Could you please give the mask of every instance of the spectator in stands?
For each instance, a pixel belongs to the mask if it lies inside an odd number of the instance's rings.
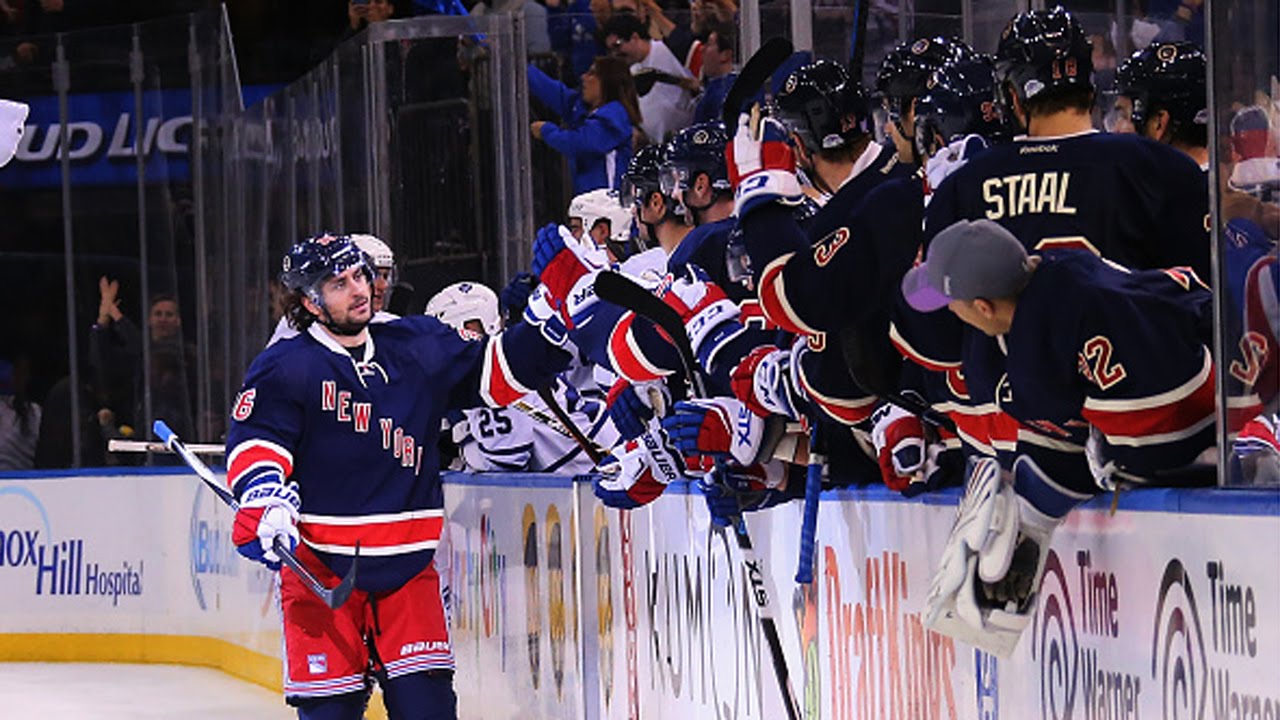
[[[371,24],[388,20],[392,18],[395,12],[395,8],[391,0],[348,0],[348,28],[343,38],[343,40],[361,31]]]
[[[673,54],[695,78],[699,75],[701,44],[688,24],[674,21],[667,17],[660,6],[653,0],[610,0],[611,16],[623,14],[635,15],[645,26],[646,32],[644,36],[650,39],[663,41]]]
[[[128,425],[147,421],[143,388],[143,344],[139,328],[120,311],[119,282],[103,277],[99,280],[100,300],[99,314],[89,336],[89,363],[93,385],[104,392],[105,406],[114,412],[114,418]],[[152,417],[164,418],[176,432],[192,437],[192,387],[190,382],[194,377],[195,347],[182,341],[180,312],[175,296],[160,294],[153,297],[148,306],[148,327],[151,349],[151,371],[149,380],[152,398]]]
[[[642,117],[631,77],[623,61],[609,57],[599,57],[582,77],[582,90],[576,91],[553,79],[531,64],[527,71],[532,94],[559,116],[561,123],[538,121],[531,124],[531,133],[565,156],[570,165],[575,195],[599,188],[616,188],[630,158],[633,130],[641,125]]]
[[[102,396],[82,372],[79,402],[81,413],[74,421],[71,414],[71,378],[65,375],[53,385],[45,399],[34,455],[34,467],[40,469],[68,468],[74,465],[72,438],[73,428],[80,434],[80,467],[96,467],[106,465],[110,459],[105,451],[108,439],[112,437],[128,437],[132,435],[132,427],[117,427],[114,412],[98,403]]]
[[[705,44],[702,61],[702,69],[701,94],[698,99],[694,114],[694,123],[708,122],[720,118],[725,98],[738,74],[734,69],[736,49],[736,30],[732,24],[718,23],[707,23],[710,31]]]
[[[636,77],[643,132],[651,143],[661,143],[669,134],[691,124],[693,116],[693,103],[690,89],[693,77],[662,40],[649,40],[642,21],[630,13],[615,13],[603,28],[606,46],[611,54],[631,64],[631,74]]]
[[[597,24],[591,10],[591,0],[546,0],[547,14],[547,25],[552,50],[567,59],[571,81],[575,86],[581,76],[589,69],[595,57],[604,54],[605,50],[596,37]]]
[[[0,359],[0,471],[24,470],[33,468],[34,455],[41,419],[41,406],[26,399],[25,369],[21,363],[17,367],[7,359]]]

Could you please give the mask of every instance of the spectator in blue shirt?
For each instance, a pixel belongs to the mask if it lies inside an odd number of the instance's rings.
[[[576,91],[551,78],[533,65],[528,66],[528,80],[531,92],[560,118],[560,123],[538,121],[531,124],[531,134],[564,155],[569,163],[575,195],[601,188],[616,188],[631,156],[633,129],[642,122],[638,100],[627,62],[613,57],[598,57],[582,78],[581,91]]]

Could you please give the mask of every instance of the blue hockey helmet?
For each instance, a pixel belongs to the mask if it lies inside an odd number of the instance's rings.
[[[999,97],[1007,113],[1011,110],[1013,94],[1024,104],[1047,91],[1077,87],[1092,90],[1092,43],[1076,17],[1060,6],[1051,9],[1023,12],[1011,19],[1002,32],[995,58]]]
[[[1166,110],[1174,122],[1186,124],[1208,124],[1207,84],[1207,67],[1205,55],[1197,45],[1189,42],[1156,43],[1136,52],[1119,66],[1116,73],[1116,90],[1132,100],[1131,120],[1135,127],[1141,127],[1154,111]]]
[[[716,120],[696,124],[685,128],[674,134],[664,147],[662,165],[659,178],[661,191],[668,196],[674,196],[675,190],[686,190],[699,173],[705,173],[714,190],[727,192],[731,190],[725,153],[729,138],[723,122]]]
[[[293,245],[283,258],[280,280],[288,289],[302,293],[317,304],[323,306],[320,288],[326,280],[341,274],[352,267],[361,267],[371,283],[373,279],[372,261],[348,236],[325,233],[304,240]]]
[[[917,100],[915,114],[915,141],[917,150],[922,157],[930,155],[957,138],[973,134],[980,135],[990,140],[1002,139],[1006,134],[1001,112],[994,99],[995,77],[994,64],[990,56],[978,55],[971,58],[948,64],[933,73],[926,83],[927,89]]]
[[[796,70],[789,76],[775,99],[778,118],[790,131],[798,136],[808,152],[812,153],[844,147],[869,132],[869,110],[865,93],[859,83],[853,79],[842,65],[828,60],[819,60]]]
[[[661,146],[649,145],[639,150],[633,155],[621,180],[619,192],[619,201],[625,208],[644,204],[653,192],[662,193],[660,182],[660,173],[663,162],[663,151]]]
[[[884,57],[877,73],[875,84],[876,93],[881,97],[892,120],[898,120],[909,107],[909,101],[925,94],[927,82],[934,72],[947,64],[970,58],[976,54],[972,47],[960,39],[938,36],[930,38],[920,38],[912,42],[900,43]]]

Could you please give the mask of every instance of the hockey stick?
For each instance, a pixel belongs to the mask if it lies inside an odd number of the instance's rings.
[[[786,61],[793,53],[792,43],[784,37],[771,37],[752,55],[739,73],[726,95],[722,111],[722,118],[729,137],[733,137],[737,128],[738,117],[746,101],[753,96]]]
[[[856,0],[854,4],[854,37],[852,38],[849,69],[850,75],[857,83],[861,84],[863,77],[863,67],[866,45],[866,36],[869,13],[870,0]]]
[[[568,435],[588,456],[596,466],[600,465],[607,453],[589,439],[573,421],[566,411],[561,407],[549,386],[543,386],[537,392],[539,397],[553,414]],[[530,416],[536,408],[530,407],[529,412]]]
[[[357,542],[351,567],[338,585],[331,589],[325,587],[297,558],[278,536],[273,541],[273,549],[283,563],[293,570],[308,588],[318,596],[330,609],[337,609],[345,603],[354,588],[359,556],[359,543]],[[240,507],[233,495],[219,484],[209,467],[184,445],[163,420],[156,420],[153,425],[154,432],[168,448],[177,454],[214,493],[217,497],[235,511]]]
[[[107,448],[109,452],[151,452],[158,453],[171,451],[163,442],[115,439],[110,439]],[[190,453],[198,455],[222,455],[226,452],[224,446],[216,444],[194,444],[184,445]]]
[[[693,387],[695,397],[708,397],[701,371],[697,364],[684,324],[676,311],[650,292],[619,273],[602,271],[595,280],[595,291],[601,299],[627,309],[655,323],[674,343],[686,376]],[[775,672],[789,720],[797,720],[801,717],[799,701],[791,685],[788,668],[775,621],[772,596],[766,587],[762,562],[756,554],[743,516],[732,517],[736,538],[756,606],[762,630],[768,644]]]
[[[795,581],[802,585],[812,583],[814,579],[814,562],[816,554],[816,527],[822,483],[822,467],[826,458],[818,453],[819,427],[816,423],[811,428],[809,461],[807,467],[798,562]]]

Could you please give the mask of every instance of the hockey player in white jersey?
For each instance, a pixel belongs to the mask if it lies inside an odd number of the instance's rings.
[[[374,273],[371,289],[371,303],[374,314],[371,323],[387,322],[399,317],[384,310],[391,286],[396,282],[396,269],[394,253],[387,244],[374,235],[365,233],[354,233],[348,236],[360,250],[368,256]],[[289,324],[287,317],[281,317],[267,344],[268,347],[280,341],[297,335],[298,331]]]
[[[478,407],[463,411],[450,426],[451,439],[458,448],[461,468],[475,472],[506,471],[526,471],[577,474],[591,470],[593,463],[572,438],[569,432],[535,393],[505,408]],[[456,328],[488,336],[495,335],[502,327],[496,293],[481,283],[459,282],[445,288],[430,299],[424,313]],[[585,436],[598,446],[611,447],[618,439],[603,402],[585,398],[560,376],[552,387],[553,396]]]

